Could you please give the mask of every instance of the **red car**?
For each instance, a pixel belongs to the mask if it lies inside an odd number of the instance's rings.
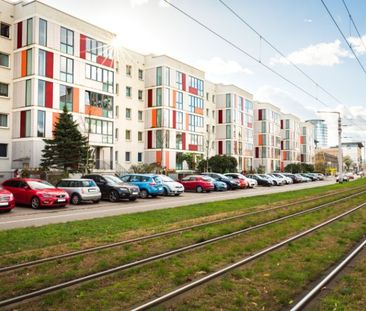
[[[31,205],[31,207],[35,209],[41,207],[62,207],[66,206],[69,202],[69,195],[65,191],[56,188],[52,185],[45,181],[40,179],[22,178],[14,178],[5,181],[2,185],[7,190],[11,192],[14,196],[16,204],[20,204]]]
[[[229,173],[224,175],[230,177],[239,182],[241,190],[249,187],[249,184],[246,178],[242,174],[236,173]]]
[[[195,175],[191,175],[183,178],[180,182],[184,187],[187,191],[205,192],[209,192],[214,190],[214,184],[211,180],[211,178],[203,176]]]
[[[8,212],[15,207],[15,202],[14,197],[12,193],[0,187],[0,211],[3,211]]]

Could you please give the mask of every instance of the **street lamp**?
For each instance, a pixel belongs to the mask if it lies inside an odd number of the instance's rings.
[[[317,111],[317,113],[328,113],[337,114],[338,116],[338,165],[339,179],[339,183],[342,183],[343,181],[343,166],[342,147],[342,125],[341,116],[340,112],[336,111]]]

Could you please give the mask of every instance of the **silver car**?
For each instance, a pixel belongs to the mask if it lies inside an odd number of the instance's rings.
[[[181,184],[175,181],[171,178],[169,176],[163,175],[158,175],[162,183],[164,191],[164,195],[173,195],[178,196],[184,192],[184,186]]]
[[[99,188],[93,180],[89,179],[61,179],[56,186],[56,187],[65,191],[69,194],[70,198],[70,203],[76,205],[82,202],[89,201],[96,203],[100,201],[101,197],[101,193]]]

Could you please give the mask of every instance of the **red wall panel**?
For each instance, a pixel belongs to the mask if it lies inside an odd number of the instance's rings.
[[[197,145],[189,144],[188,147],[189,150],[192,151],[198,151],[198,146]]]
[[[85,59],[86,59],[86,36],[82,34],[80,34],[80,58]]]
[[[152,107],[153,99],[153,91],[154,90],[150,89],[148,91],[148,107]]]
[[[55,55],[51,52],[47,51],[46,54],[46,77],[51,78],[53,78],[54,56]]]
[[[25,137],[25,129],[26,117],[25,113],[26,113],[25,111],[21,111],[20,124],[20,137]]]
[[[186,148],[186,133],[182,133],[182,150],[185,150]]]
[[[223,154],[223,143],[224,142],[220,141],[218,143],[218,152],[219,154]]]
[[[19,22],[17,25],[17,48],[21,48],[22,46],[22,37],[23,31],[22,22]]]
[[[53,106],[53,83],[51,82],[46,81],[46,85],[45,102],[45,106],[48,108],[52,108]]]
[[[152,131],[148,131],[148,140],[147,147],[148,149],[152,149]]]
[[[224,111],[220,110],[218,112],[218,123],[223,123],[223,112]]]

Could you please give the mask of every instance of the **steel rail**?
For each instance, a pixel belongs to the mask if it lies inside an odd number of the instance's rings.
[[[186,246],[138,260],[122,265],[91,274],[44,288],[28,293],[17,296],[0,301],[0,307],[2,307],[23,301],[31,298],[36,297],[68,287],[82,283],[114,273],[138,266],[174,255],[195,249],[203,246],[209,244],[236,236],[260,228],[298,216],[313,212],[325,207],[348,199],[366,192],[366,190],[358,194],[354,194],[348,197],[340,199],[320,205],[316,207],[298,212],[275,219],[227,234],[204,241]]]
[[[333,192],[319,197],[307,199],[277,206],[270,208],[257,211],[249,212],[202,223],[190,226],[170,230],[130,239],[102,245],[62,254],[43,258],[2,267],[0,267],[0,273],[2,273],[27,267],[29,267],[57,260],[86,254],[103,250],[125,245],[166,236],[191,230],[202,227],[221,223],[241,218],[288,207],[290,207],[296,204],[300,204],[318,200],[327,197],[335,195]],[[352,192],[352,191],[365,188],[361,186],[350,190],[346,190],[336,193],[339,194],[346,192]],[[352,196],[347,197],[345,198],[353,197]]]
[[[250,256],[246,257],[239,261],[224,268],[210,274],[202,278],[192,282],[186,285],[176,289],[166,294],[155,299],[149,301],[130,310],[133,311],[142,311],[160,304],[165,301],[169,300],[181,294],[199,286],[212,280],[232,270],[252,261],[265,255],[289,243],[307,235],[350,214],[355,212],[365,206],[366,206],[366,203],[364,203],[350,210],[332,218],[300,233],[295,235],[280,242],[264,249]]]
[[[291,307],[290,311],[296,311],[300,310],[309,303],[320,290],[327,284],[343,269],[351,262],[354,257],[360,253],[365,246],[366,244],[366,239],[365,239],[343,260],[313,288],[297,303],[292,307]]]

